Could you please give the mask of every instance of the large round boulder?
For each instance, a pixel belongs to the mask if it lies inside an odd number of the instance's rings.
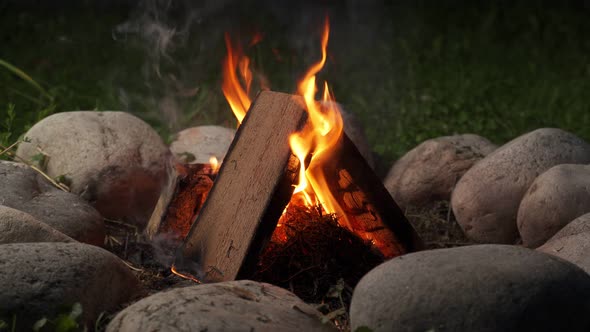
[[[215,157],[220,163],[223,160],[235,135],[236,130],[218,126],[199,126],[185,129],[176,134],[174,141],[170,144],[170,150],[179,161],[185,163],[193,163],[208,164],[211,157]]]
[[[35,160],[44,159],[44,169],[48,175],[55,178],[60,177],[69,183],[71,190],[93,204],[102,215],[109,218],[122,218],[142,225],[149,218],[159,196],[160,191],[166,180],[166,164],[169,157],[169,151],[159,136],[147,123],[128,113],[118,112],[77,111],[53,114],[34,125],[24,136],[28,139],[19,145],[16,155],[27,160]]]
[[[17,330],[30,331],[33,324],[42,317],[50,319],[56,318],[64,307],[70,307],[76,303],[80,303],[83,311],[81,319],[83,324],[93,327],[96,320],[102,312],[113,312],[120,306],[142,293],[138,280],[119,258],[105,250],[97,247],[78,243],[54,243],[24,243],[0,245],[0,314],[4,317],[14,318],[18,325]]]
[[[24,164],[6,161],[0,161],[0,204],[29,214],[39,221],[48,225],[60,232],[78,241],[101,246],[104,242],[105,234],[105,227],[102,216],[91,206],[78,196],[58,189],[32,168]]]
[[[536,249],[538,250],[564,259],[573,263],[583,269],[590,274],[590,212],[577,218],[568,224],[544,244]]]
[[[486,139],[480,136],[471,134],[448,136],[430,139],[422,143],[407,153],[394,164],[384,182],[386,187],[401,208],[412,206],[421,207],[430,205],[436,201],[449,200],[456,183],[472,165],[496,149],[496,146]]]
[[[60,232],[41,222],[29,214],[6,206],[0,205],[0,244],[13,243],[38,242],[73,242],[74,240]]]
[[[579,165],[566,164],[553,167],[536,178],[525,194],[519,207],[517,219],[518,229],[524,245],[533,248],[540,246],[571,221],[584,214],[590,212],[590,165]]]
[[[457,184],[452,194],[451,202],[453,211],[458,222],[470,239],[479,242],[512,244],[518,240],[517,217],[518,207],[526,191],[537,176],[553,166],[566,163],[577,164],[590,163],[590,144],[572,134],[559,129],[549,128],[542,128],[516,138],[493,152],[478,162],[464,174]]]
[[[288,291],[273,285],[246,280],[183,287],[158,293],[137,302],[120,312],[108,325],[107,332],[177,331],[206,331],[210,332],[229,331],[337,331],[333,325],[321,322],[317,311]]]
[[[547,254],[521,247],[504,245],[478,245],[426,251],[409,254],[395,258],[379,266],[364,276],[354,290],[350,311],[352,331],[365,327],[372,331],[573,331],[588,331],[590,327],[590,316],[586,315],[590,308],[590,276],[573,264]]]

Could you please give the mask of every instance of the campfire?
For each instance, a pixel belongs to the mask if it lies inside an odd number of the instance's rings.
[[[310,67],[299,82],[296,95],[262,90],[252,102],[250,97],[253,75],[249,58],[226,36],[227,56],[224,62],[223,92],[238,122],[238,131],[220,168],[218,163],[189,165],[175,163],[171,168],[169,185],[162,193],[148,226],[147,233],[151,239],[162,235],[172,240],[170,245],[177,255],[171,270],[176,274],[198,282],[211,282],[250,278],[262,280],[299,290],[295,294],[309,293],[309,283],[313,284],[317,294],[318,280],[328,278],[323,288],[339,278],[350,284],[356,283],[365,272],[387,259],[419,249],[420,240],[388,192],[344,132],[341,114],[328,85],[325,81],[321,100],[316,100],[317,89],[316,75],[326,64],[330,23],[326,20],[322,30],[321,45],[321,59]]]

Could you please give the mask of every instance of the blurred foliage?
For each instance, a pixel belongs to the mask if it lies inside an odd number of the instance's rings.
[[[514,2],[462,3],[458,1],[437,2],[417,1],[410,5],[390,2],[366,22],[345,28],[345,18],[333,14],[334,30],[331,37],[329,61],[320,78],[329,81],[338,101],[362,120],[373,148],[388,164],[421,141],[437,136],[471,132],[482,135],[499,144],[535,128],[549,126],[564,128],[590,141],[590,74],[589,10],[574,2]],[[195,25],[175,37],[174,44],[163,57],[155,59],[148,52],[153,46],[138,36],[115,29],[132,16],[126,11],[109,10],[100,12],[63,10],[48,14],[37,10],[0,13],[0,58],[14,68],[0,67],[0,138],[3,144],[16,139],[39,119],[55,112],[83,109],[131,111],[154,125],[167,141],[173,132],[192,125],[217,124],[234,127],[234,121],[220,91],[221,61],[225,51],[223,40],[224,21],[216,18]],[[230,29],[232,35],[247,41],[257,30],[264,35],[262,42],[246,49],[258,70],[265,73],[275,91],[293,91],[297,79],[306,67],[320,55],[317,49],[302,55],[285,36],[291,32],[289,25],[262,9],[240,1],[234,16],[245,22],[257,22],[256,28]],[[319,44],[319,24],[312,23],[302,36]],[[30,82],[14,71],[15,67],[30,77]]]
[[[26,326],[33,331],[38,332],[50,331],[59,332],[66,332],[87,331],[88,329],[82,325],[79,321],[83,312],[82,304],[78,303],[73,303],[75,304],[60,307],[57,313],[52,317],[43,317],[35,322],[32,326]],[[11,315],[11,318],[0,317],[0,331],[5,331],[9,332],[26,330],[22,324],[30,324],[28,320],[21,316]],[[97,321],[102,319],[102,314]]]
[[[560,8],[510,5],[507,9],[499,5],[478,5],[471,8],[444,7],[438,8],[423,8],[417,17],[407,12],[395,17],[409,17],[406,28],[394,35],[394,39],[379,52],[383,57],[376,60],[386,64],[377,84],[359,84],[358,87],[335,85],[335,89],[342,97],[351,96],[347,103],[354,110],[372,110],[358,113],[370,129],[368,133],[376,151],[388,158],[394,158],[426,139],[442,135],[471,132],[484,136],[499,144],[532,129],[545,126],[560,127],[590,140],[590,95],[586,92],[590,87],[590,42],[586,33],[590,28],[589,11],[566,7]]]

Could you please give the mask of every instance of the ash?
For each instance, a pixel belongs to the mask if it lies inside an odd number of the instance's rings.
[[[105,243],[105,248],[120,257],[139,279],[149,294],[151,294],[171,288],[188,286],[196,284],[193,282],[182,278],[172,273],[170,269],[173,262],[176,248],[180,245],[181,240],[176,236],[169,234],[160,234],[151,241],[135,226],[118,221],[105,219],[107,231],[107,237]]]

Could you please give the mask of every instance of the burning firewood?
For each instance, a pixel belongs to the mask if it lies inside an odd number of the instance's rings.
[[[242,267],[255,265],[258,255],[266,241],[271,235],[281,214],[291,197],[298,166],[297,159],[292,156],[288,143],[288,137],[303,125],[307,117],[305,110],[291,95],[271,92],[262,92],[257,99],[240,127],[224,161],[209,196],[187,236],[175,265],[179,268],[200,276],[209,281],[234,280]],[[197,264],[199,271],[190,264]]]
[[[288,143],[290,135],[301,129],[307,118],[306,110],[299,97],[273,92],[262,92],[254,102],[238,132],[205,204],[192,226],[179,252],[175,265],[183,271],[189,271],[207,281],[233,280],[251,274],[255,269],[261,252],[276,226],[282,212],[292,196],[299,164],[292,154]],[[373,246],[382,258],[390,258],[415,250],[420,246],[418,237],[383,185],[344,133],[333,151],[323,156],[329,160],[320,164],[325,175],[326,185],[339,206],[338,215],[340,224],[350,232]]]
[[[332,193],[342,210],[340,223],[348,227],[351,232],[368,241],[386,258],[392,258],[408,252],[419,250],[422,246],[419,237],[400,209],[382,183],[348,137],[344,133],[340,139],[337,147],[324,157],[326,161],[320,162],[328,187],[333,188]]]
[[[338,219],[338,231],[345,230],[378,254],[381,260],[394,257],[420,248],[420,241],[414,230],[366,161],[343,131],[343,121],[326,82],[321,104],[316,101],[316,75],[326,63],[329,25],[326,19],[321,39],[322,58],[307,70],[302,80],[298,83],[297,96],[267,91],[260,93],[253,104],[249,97],[252,79],[249,58],[231,45],[230,38],[226,35],[228,54],[224,62],[224,80],[222,89],[240,125],[218,176],[199,214],[181,225],[193,224],[177,254],[174,269],[178,273],[189,273],[205,281],[225,281],[249,276],[255,271],[260,255],[282,215],[297,204],[308,209],[317,207],[322,214],[335,215]],[[161,200],[164,206],[171,199],[166,197]],[[158,220],[165,209],[160,205]],[[182,213],[197,213],[193,208]],[[183,233],[187,227],[180,227]]]

